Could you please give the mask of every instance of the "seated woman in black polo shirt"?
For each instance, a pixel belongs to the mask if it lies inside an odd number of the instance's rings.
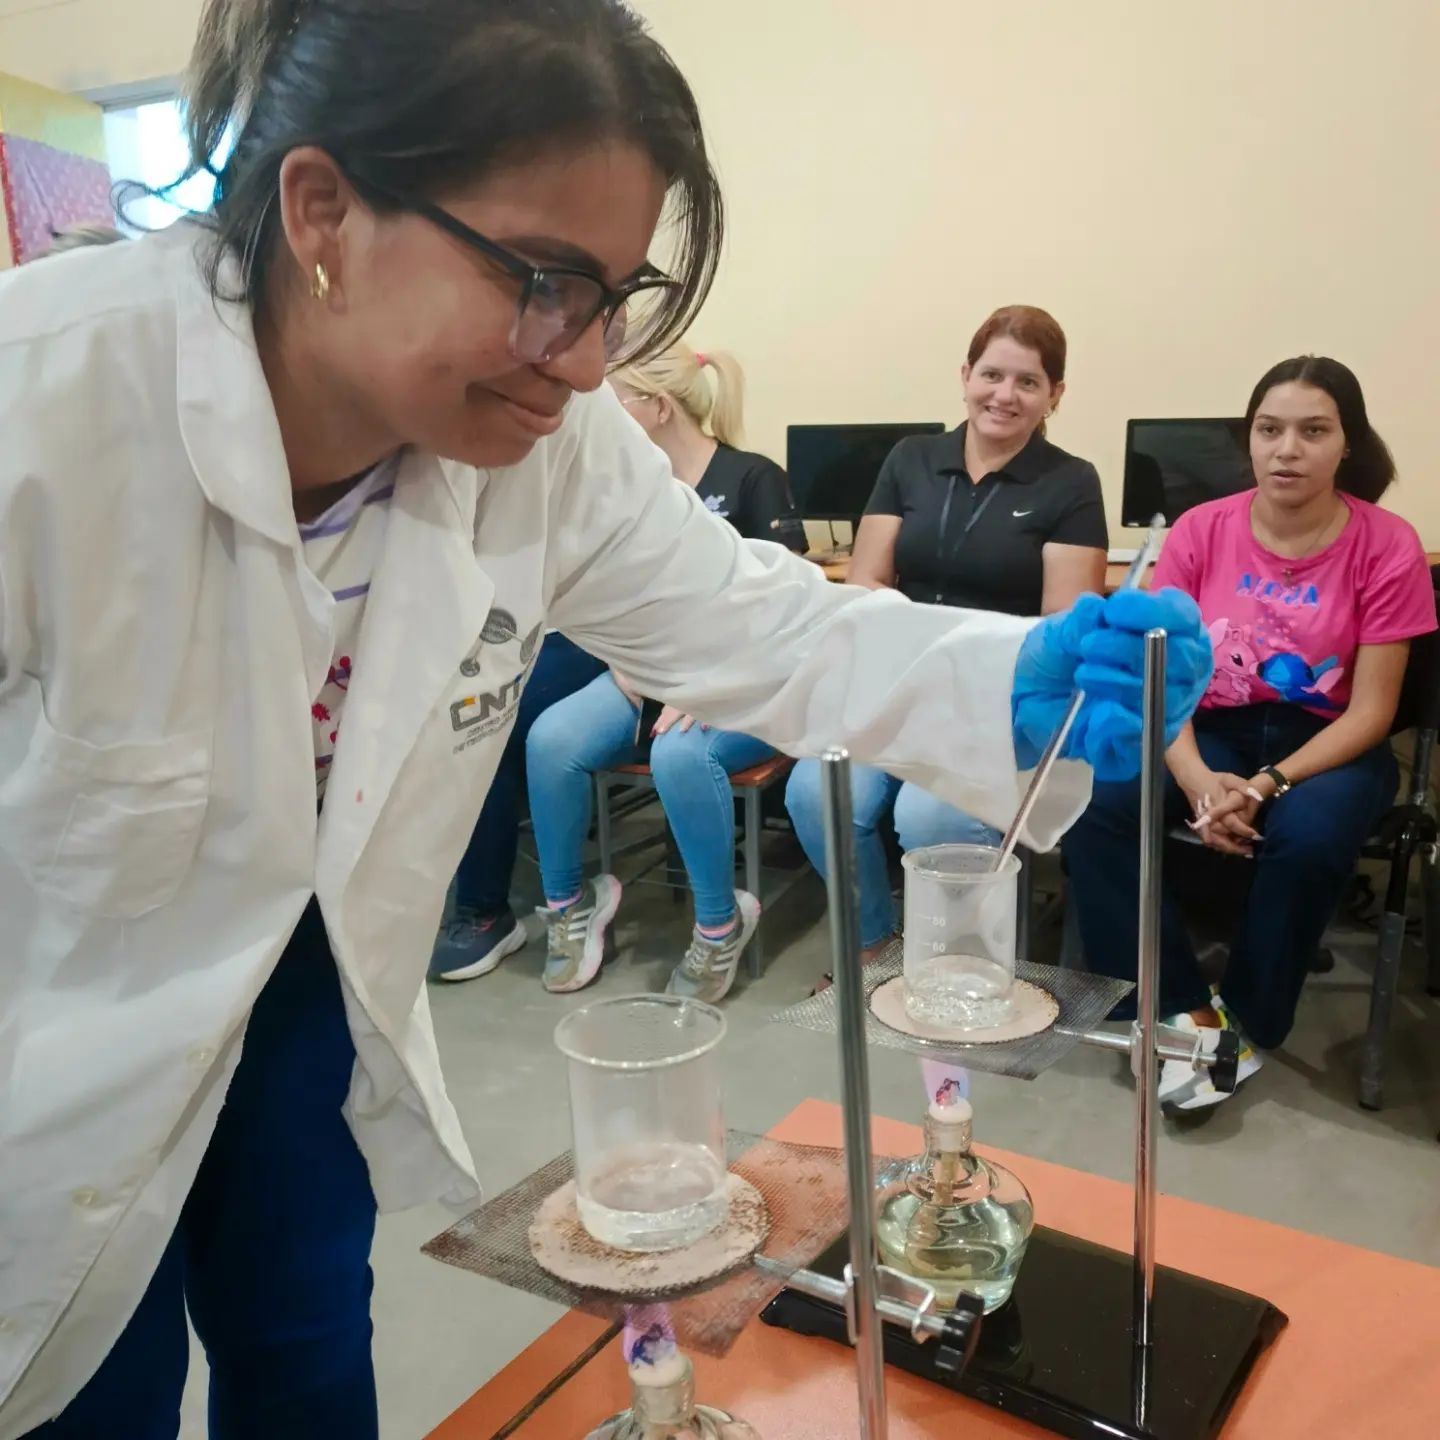
[[[995,312],[973,337],[962,372],[968,420],[952,433],[907,437],[888,456],[857,532],[848,580],[871,588],[894,587],[914,601],[1038,616],[1065,609],[1083,592],[1102,589],[1108,540],[1099,479],[1095,467],[1046,441],[1043,432],[1065,389],[1066,338],[1050,314],[1030,306],[1009,306]],[[866,766],[852,767],[863,955],[868,962],[896,931],[897,920],[880,826],[890,816],[904,851],[941,843],[996,843],[996,832],[914,786]],[[825,874],[818,763],[804,760],[792,772],[786,804],[808,858]]]

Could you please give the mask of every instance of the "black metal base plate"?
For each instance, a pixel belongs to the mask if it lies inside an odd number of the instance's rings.
[[[1131,1256],[1037,1226],[1010,1302],[985,1318],[975,1357],[963,1376],[951,1377],[934,1371],[934,1342],[921,1345],[902,1329],[885,1325],[886,1359],[891,1364],[1075,1440],[1117,1436],[1133,1440],[1214,1440],[1256,1361],[1286,1324],[1285,1314],[1263,1299],[1164,1267],[1156,1270],[1155,1340],[1143,1378],[1139,1373],[1131,1326],[1133,1271]],[[768,1324],[845,1342],[845,1318],[837,1307],[785,1290],[761,1315]],[[841,1278],[848,1258],[848,1236],[822,1255],[813,1269]],[[1146,1398],[1143,1420],[1136,1420],[1137,1384],[1143,1381]]]

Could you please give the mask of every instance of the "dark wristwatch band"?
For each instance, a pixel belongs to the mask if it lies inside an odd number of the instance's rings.
[[[1293,788],[1292,784],[1279,769],[1273,766],[1263,766],[1260,772],[1269,777],[1276,787],[1276,798],[1285,794]]]

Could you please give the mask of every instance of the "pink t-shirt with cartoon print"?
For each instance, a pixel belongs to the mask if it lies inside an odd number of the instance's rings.
[[[1176,586],[1197,599],[1214,648],[1216,669],[1200,708],[1220,708],[1284,700],[1331,719],[1345,710],[1349,702],[1357,646],[1409,640],[1436,628],[1435,594],[1424,549],[1414,528],[1395,514],[1342,493],[1351,517],[1339,537],[1315,555],[1296,560],[1279,557],[1256,541],[1249,522],[1253,490],[1196,507],[1182,515],[1168,536],[1155,570],[1154,586]]]

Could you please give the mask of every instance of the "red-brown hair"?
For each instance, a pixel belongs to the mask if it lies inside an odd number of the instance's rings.
[[[1053,386],[1064,382],[1067,353],[1067,339],[1058,322],[1047,312],[1037,307],[1022,305],[1009,305],[996,310],[982,325],[972,338],[967,355],[968,363],[973,366],[995,338],[1008,337],[1039,354],[1044,372]]]

